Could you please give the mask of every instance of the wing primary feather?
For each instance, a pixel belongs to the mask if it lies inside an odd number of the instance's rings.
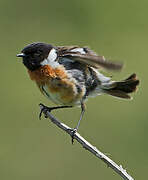
[[[76,61],[78,61],[91,66],[96,68],[100,68],[101,67],[107,70],[111,70],[118,71],[122,69],[123,65],[122,63],[114,62],[107,60],[105,60],[104,56],[94,56],[82,54],[71,53],[67,53],[62,56],[65,56],[70,57],[72,59]]]
[[[103,68],[107,70],[118,71],[122,69],[123,65],[122,63],[110,61],[105,59],[104,56],[100,56],[98,55],[94,52],[88,48],[86,47],[82,48],[85,53],[81,53],[80,51],[75,51],[75,49],[81,49],[77,46],[64,46],[62,47],[58,47],[59,57],[67,57],[75,61],[77,61],[86,64],[86,65],[94,67],[100,69],[98,68]]]

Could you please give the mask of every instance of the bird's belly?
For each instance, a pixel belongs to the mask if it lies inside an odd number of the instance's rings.
[[[59,95],[61,94],[57,93],[54,93],[50,91],[47,85],[43,85],[45,86],[42,86],[42,92],[44,95],[46,97],[50,100],[56,104],[61,104],[61,99]]]
[[[79,104],[84,95],[85,95],[86,89],[83,82],[79,82],[78,78],[76,78],[74,77],[72,72],[66,71],[64,67],[62,66],[53,69],[51,66],[47,65],[46,65],[35,71],[28,71],[31,79],[35,81],[41,92],[44,95],[55,103],[57,104],[66,105],[75,105]]]
[[[74,83],[73,82],[69,82],[65,80],[65,82],[58,82],[58,84],[55,80],[55,82],[51,82],[47,84],[41,86],[40,89],[41,91],[45,96],[56,104],[65,105],[70,105],[74,106],[75,105],[79,105],[80,103],[80,101],[84,95],[84,92],[78,92],[76,88]]]

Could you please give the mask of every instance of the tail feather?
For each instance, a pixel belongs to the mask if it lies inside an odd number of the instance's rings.
[[[106,93],[111,95],[117,97],[128,99],[130,99],[131,98],[129,94],[130,93],[134,92],[135,90],[136,92],[137,87],[139,84],[139,79],[138,81],[137,77],[135,73],[133,74],[126,79],[122,81],[117,82],[113,82],[110,88],[106,89],[105,91]]]

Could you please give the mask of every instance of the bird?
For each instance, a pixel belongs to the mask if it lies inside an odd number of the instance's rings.
[[[53,107],[43,106],[50,111],[55,109],[66,108],[71,108],[77,106],[81,107],[81,111],[80,118],[74,130],[75,133],[78,129],[86,108],[85,105],[86,100],[90,97],[96,97],[94,96],[105,94],[122,99],[131,99],[130,94],[134,92],[139,84],[139,80],[135,73],[131,74],[128,78],[120,81],[115,81],[110,77],[105,76],[102,72],[104,70],[109,70],[118,71],[122,69],[123,65],[122,63],[112,61],[105,59],[105,57],[99,55],[89,48],[88,47],[72,46],[54,46],[50,44],[39,42],[35,42],[26,46],[22,49],[21,53],[17,54],[17,57],[21,57],[23,63],[27,69],[30,79],[34,81],[42,94],[58,106]]]

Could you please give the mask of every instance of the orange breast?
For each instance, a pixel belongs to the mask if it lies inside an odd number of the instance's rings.
[[[45,94],[42,89],[42,86],[46,86],[46,90],[48,94],[52,95],[53,98],[56,98],[56,101],[53,102],[59,102],[59,104],[74,104],[81,99],[84,94],[84,92],[78,93],[76,87],[75,82],[76,84],[75,79],[71,78],[69,78],[67,73],[66,72],[64,67],[63,66],[59,66],[59,67],[54,69],[50,66],[48,65],[47,65],[40,67],[38,70],[32,71],[27,70],[29,74],[31,79],[36,82],[41,92],[45,95]]]
[[[34,71],[32,71],[28,70],[28,72],[30,76],[31,80],[33,80],[40,84],[40,83],[42,84],[43,82],[43,84],[48,81],[55,78],[60,77],[62,79],[68,78],[67,77],[67,73],[65,72],[65,68],[62,66],[59,67],[61,68],[57,68],[53,69],[51,66],[47,65],[45,65],[43,66],[38,69]]]

